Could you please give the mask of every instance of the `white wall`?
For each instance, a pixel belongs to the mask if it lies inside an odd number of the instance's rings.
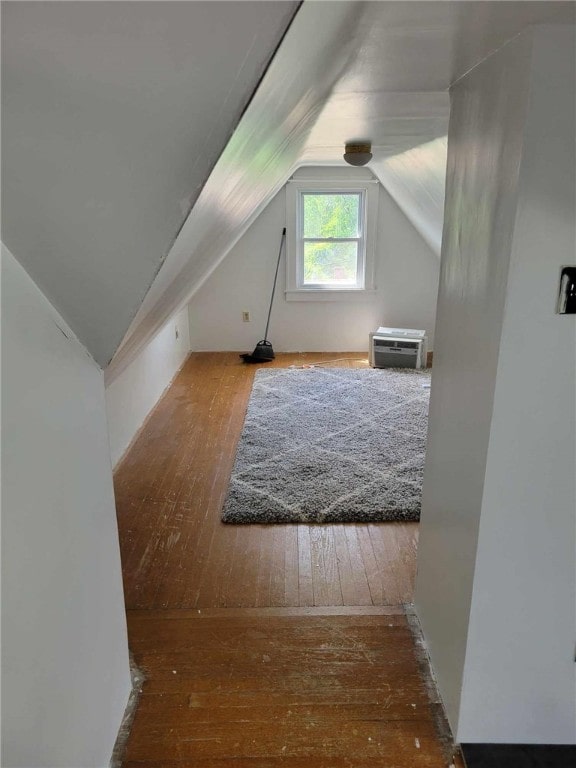
[[[3,249],[2,260],[2,765],[6,768],[103,768],[108,765],[130,689],[130,680],[119,552],[105,412],[103,374],[11,254]]]
[[[574,30],[547,28],[538,31],[534,40],[529,108],[525,129],[516,218],[486,468],[459,728],[461,741],[576,743],[575,651],[576,631],[575,597],[576,437],[576,317],[554,314],[561,266],[576,261],[576,167],[575,138],[576,50]]]
[[[145,419],[183,364],[190,351],[188,313],[185,307],[160,332],[142,351],[133,362],[106,386],[106,404],[111,455],[113,466],[117,463],[124,453]]]
[[[355,351],[367,353],[369,332],[381,325],[427,329],[429,337],[429,349],[433,348],[433,340],[439,266],[439,260],[382,187],[380,191],[377,247],[376,292],[363,298],[339,301],[285,301],[285,261],[282,257],[269,334],[275,351]],[[275,197],[191,301],[189,307],[191,348],[197,350],[250,350],[263,337],[281,234],[286,222],[285,187]],[[302,169],[297,174],[305,178],[317,173],[336,174],[340,179],[346,172],[346,168]],[[243,310],[250,311],[251,323],[242,323]]]
[[[449,134],[445,215],[439,291],[433,382],[431,392],[427,454],[424,481],[416,603],[453,732],[457,727],[486,456],[489,435],[511,241],[516,202],[516,182],[521,153],[521,136],[528,86],[529,46],[524,38],[514,41],[471,72],[452,92],[452,110]]]
[[[453,88],[449,138],[445,220],[416,594],[416,604],[454,734],[461,742],[570,743],[575,742],[574,651],[575,629],[575,447],[576,331],[573,318],[555,315],[560,266],[574,260],[574,42],[569,30],[538,30],[533,52],[531,32],[520,36],[473,70]]]

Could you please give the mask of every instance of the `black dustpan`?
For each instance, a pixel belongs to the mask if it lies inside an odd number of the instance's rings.
[[[275,356],[271,342],[267,340],[267,337],[275,291],[281,255],[286,233],[286,228],[284,228],[282,234],[273,286],[264,339],[258,342],[252,353],[244,353],[240,355],[244,362],[249,363],[264,363],[274,360]]]
[[[259,341],[252,353],[246,353],[239,355],[246,363],[258,363],[272,361],[275,357],[272,345],[268,340],[264,339],[264,340]]]

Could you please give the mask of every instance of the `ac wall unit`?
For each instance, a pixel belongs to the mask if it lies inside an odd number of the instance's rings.
[[[369,341],[369,361],[371,366],[376,368],[397,367],[418,369],[426,366],[426,336],[424,331],[409,329],[396,329],[381,327],[375,332],[370,334]]]

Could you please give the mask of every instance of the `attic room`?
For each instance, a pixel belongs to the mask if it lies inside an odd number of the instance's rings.
[[[2,765],[11,768],[274,766],[486,768],[571,765],[576,747],[576,327],[574,313],[576,231],[575,2],[344,1],[21,2],[2,0]],[[374,364],[372,338],[380,327],[424,333],[415,370]],[[275,358],[249,365],[240,358],[266,338]],[[357,167],[342,156],[361,145],[368,154]],[[327,251],[329,278],[317,264]]]

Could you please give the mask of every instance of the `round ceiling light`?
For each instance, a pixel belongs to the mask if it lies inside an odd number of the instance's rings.
[[[371,143],[367,142],[362,143],[347,143],[345,146],[345,152],[343,156],[344,160],[349,164],[355,166],[362,166],[367,164],[372,158],[371,147]]]

